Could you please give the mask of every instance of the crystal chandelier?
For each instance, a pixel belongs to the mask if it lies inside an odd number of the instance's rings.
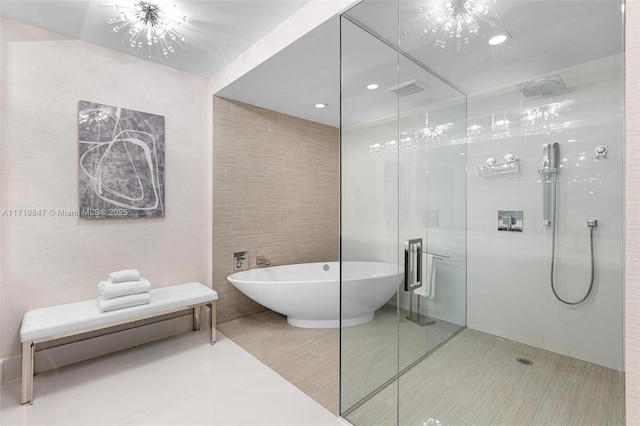
[[[500,18],[497,14],[491,11],[490,6],[497,0],[446,0],[444,1],[437,1],[431,10],[421,6],[420,11],[426,13],[427,27],[423,30],[424,34],[432,34],[436,36],[435,46],[442,49],[452,46],[458,51],[469,45],[471,37],[477,36],[480,30],[481,24],[495,27],[495,19]]]
[[[177,12],[175,4],[165,7],[150,1],[138,0],[132,5],[121,5],[115,4],[111,6],[118,12],[118,16],[109,18],[108,23],[113,25],[112,29],[114,33],[126,32],[123,41],[128,43],[131,49],[141,50],[147,46],[149,58],[154,51],[156,55],[163,55],[166,59],[171,54],[175,54],[175,45],[185,51],[184,45],[188,42],[186,38],[181,32],[183,28],[191,30],[187,25],[190,21],[187,16],[181,16]]]

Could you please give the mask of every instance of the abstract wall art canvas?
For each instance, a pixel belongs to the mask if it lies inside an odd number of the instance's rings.
[[[79,217],[90,219],[115,218],[151,218],[164,217],[165,206],[164,199],[164,183],[165,160],[164,156],[165,130],[163,116],[80,100],[79,105]]]

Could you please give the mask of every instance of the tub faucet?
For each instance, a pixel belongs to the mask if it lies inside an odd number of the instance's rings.
[[[263,255],[261,256],[257,256],[256,259],[256,263],[257,265],[261,265],[262,264],[267,266],[271,265],[271,261],[264,256]]]

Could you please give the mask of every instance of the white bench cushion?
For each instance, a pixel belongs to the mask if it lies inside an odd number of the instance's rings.
[[[167,311],[184,308],[217,300],[218,296],[214,290],[198,282],[193,282],[184,284],[169,286],[150,290],[151,300],[149,304],[120,309],[103,313],[99,312],[97,299],[88,300],[27,311],[24,316],[20,333],[21,342],[35,341],[87,330],[106,327]]]

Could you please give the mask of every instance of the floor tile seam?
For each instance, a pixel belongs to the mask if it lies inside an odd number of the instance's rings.
[[[482,410],[480,413],[476,413],[472,418],[466,416],[471,412],[474,405],[478,402],[479,398],[477,398],[474,402],[465,412],[460,414],[459,418],[464,421],[475,425],[473,419],[479,417],[480,414],[482,414]],[[495,420],[498,418],[499,413],[503,411],[505,407],[503,404],[499,409],[490,416],[491,417],[490,421],[485,424],[493,425]],[[482,409],[486,411],[486,406]],[[474,411],[478,411],[476,408]],[[488,419],[483,419],[486,420]]]
[[[575,409],[575,404],[572,400],[572,403],[568,404],[569,408],[569,413],[567,421],[569,424],[572,420]],[[539,405],[538,409],[534,415],[534,420],[537,419],[543,420],[538,415],[543,408],[545,404],[546,396],[545,396]],[[556,400],[553,406],[556,407],[558,403],[564,402],[560,396],[556,396]],[[575,399],[578,395],[573,395]],[[553,415],[554,413],[552,412],[548,415]],[[547,423],[551,422],[544,420]]]
[[[150,409],[144,413],[133,418],[129,419],[125,421],[118,422],[118,425],[133,424],[140,424],[136,421],[143,419],[153,413],[157,412],[157,409]],[[187,397],[198,394],[198,391],[194,391],[183,396]],[[180,399],[182,400],[176,401],[176,405],[182,405],[185,398]],[[167,409],[167,406],[164,406],[163,409]],[[195,412],[199,412],[202,410],[198,410]],[[205,407],[203,410],[207,408]]]
[[[285,380],[287,380],[282,377],[282,375],[280,374],[268,365],[266,364],[251,353],[237,344],[231,339],[223,335],[226,338],[234,345],[239,349],[243,351],[247,355],[252,358],[258,363],[268,370],[272,373]]]
[[[509,398],[507,402],[504,405],[502,409],[498,415],[495,420],[498,421],[502,416],[504,414],[509,410],[509,408],[513,406],[514,402],[514,401],[521,400],[523,399],[519,397],[514,392]],[[535,416],[532,416],[532,420],[533,418]]]
[[[610,405],[612,404],[614,392],[612,385],[606,393],[608,395],[605,400],[595,397],[591,396],[599,393],[597,387],[593,387],[589,390],[583,390],[588,386],[586,383],[582,383],[578,390],[578,395],[584,395],[584,396],[599,402],[606,403]]]
[[[516,383],[511,383],[510,381],[504,380],[495,376],[491,377],[496,380],[498,382],[512,387],[513,389],[514,394],[518,388],[524,377],[524,376],[519,379],[521,380],[517,380]]]

